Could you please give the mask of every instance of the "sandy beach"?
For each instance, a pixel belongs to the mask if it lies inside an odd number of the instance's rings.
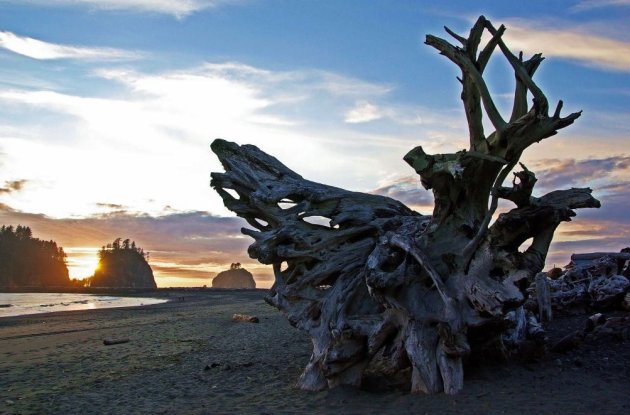
[[[411,395],[401,388],[386,388],[367,382],[362,390],[344,387],[318,393],[305,392],[295,388],[294,384],[310,356],[310,342],[306,335],[291,327],[281,313],[263,302],[264,290],[191,290],[187,291],[159,291],[158,296],[171,298],[167,303],[141,307],[76,311],[0,319],[0,413],[13,414],[45,413],[50,414],[150,413],[215,414],[280,414],[303,413],[358,414],[441,413],[498,414],[505,413],[621,414],[630,412],[630,347],[628,343],[613,340],[588,343],[566,354],[550,354],[538,362],[500,364],[467,368],[464,392],[456,396],[433,396]],[[580,316],[555,319],[549,335],[558,338],[583,323]],[[259,316],[260,324],[235,322],[231,318],[235,312]],[[128,343],[105,346],[102,341],[107,338],[130,339]]]

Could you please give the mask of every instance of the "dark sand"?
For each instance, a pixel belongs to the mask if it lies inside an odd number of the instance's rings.
[[[371,391],[342,388],[316,393],[294,389],[294,384],[309,357],[310,343],[306,335],[291,327],[281,313],[264,303],[262,290],[160,292],[159,296],[169,295],[174,301],[153,306],[69,312],[6,318],[0,319],[0,413],[87,414],[111,413],[260,414],[323,413],[346,414],[422,414],[455,413],[478,414],[630,414],[630,344],[610,339],[587,344],[566,354],[549,356],[537,363],[514,363],[481,368],[467,368],[464,392],[456,396],[433,396],[411,395],[403,390]],[[557,338],[582,324],[584,317],[566,317],[555,320],[550,336]],[[260,324],[233,322],[230,317],[235,313],[254,314],[260,318]],[[129,343],[103,346],[103,338],[130,338]]]

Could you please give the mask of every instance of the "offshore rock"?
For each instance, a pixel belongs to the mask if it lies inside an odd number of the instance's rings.
[[[212,288],[230,288],[243,289],[256,288],[256,284],[252,274],[243,268],[233,268],[219,273],[212,281]]]
[[[153,289],[157,288],[153,273],[151,268],[143,255],[131,249],[109,250],[102,256],[98,267],[90,281],[90,287],[134,288]]]

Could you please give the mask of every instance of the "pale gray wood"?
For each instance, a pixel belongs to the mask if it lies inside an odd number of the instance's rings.
[[[216,140],[211,144],[226,173],[212,173],[211,183],[228,207],[251,225],[241,231],[255,240],[248,250],[249,256],[273,267],[275,280],[266,302],[282,310],[292,325],[310,334],[314,351],[297,385],[305,390],[319,390],[343,384],[359,385],[365,370],[391,375],[409,367],[413,393],[456,393],[463,388],[463,358],[471,353],[483,353],[491,343],[507,354],[503,339],[512,339],[511,349],[517,349],[523,338],[539,338],[543,332],[535,317],[523,311],[527,287],[542,269],[556,227],[575,216],[575,209],[600,207],[588,188],[555,191],[540,197],[534,195],[536,176],[522,164],[508,188],[503,185],[527,147],[553,135],[576,120],[581,112],[561,116],[562,101],[550,115],[547,98],[532,78],[543,59],[539,53],[528,59],[512,54],[501,38],[506,28],[496,29],[481,15],[466,38],[449,30],[462,47],[428,34],[426,42],[461,68],[462,99],[470,133],[470,148],[455,153],[430,155],[419,145],[403,158],[419,174],[421,186],[433,192],[435,203],[432,215],[422,215],[390,198],[344,190],[306,180],[257,147]],[[486,64],[497,47],[515,73],[516,85],[511,116],[505,119],[495,105],[484,78]],[[500,198],[513,202],[516,208],[501,214],[492,222]],[[486,134],[483,127],[484,113],[496,131]],[[568,291],[551,291],[552,302]],[[523,252],[518,249],[531,237],[531,246]],[[491,37],[484,46],[481,40],[486,31]],[[527,94],[535,98],[530,108],[527,104]],[[505,316],[514,316],[516,324],[509,324]]]
[[[552,320],[552,314],[551,295],[550,286],[547,278],[546,273],[538,273],[535,278],[536,298],[537,298],[539,315],[537,319],[541,322],[547,321],[548,322]]]

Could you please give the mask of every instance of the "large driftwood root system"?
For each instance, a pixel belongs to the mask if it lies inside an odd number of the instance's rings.
[[[242,229],[256,241],[248,248],[249,256],[274,267],[275,281],[267,301],[284,312],[291,324],[308,333],[313,341],[313,353],[298,383],[306,390],[320,390],[342,384],[359,385],[367,372],[391,375],[410,367],[412,392],[456,394],[463,386],[463,359],[469,354],[491,348],[507,354],[507,347],[528,336],[540,336],[540,325],[523,308],[527,286],[542,269],[556,227],[563,221],[569,221],[577,208],[600,207],[588,188],[555,191],[540,197],[531,196],[537,177],[522,164],[509,188],[502,185],[527,147],[555,134],[580,116],[580,112],[561,116],[562,101],[550,116],[547,98],[532,79],[543,58],[538,54],[526,60],[513,54],[502,41],[503,25],[497,29],[487,20],[480,16],[467,38],[446,30],[462,45],[456,46],[430,34],[425,41],[461,68],[462,98],[469,127],[470,148],[456,153],[431,155],[418,146],[403,158],[419,174],[422,185],[434,192],[435,206],[432,216],[418,214],[397,201],[382,196],[353,192],[308,181],[254,146],[215,140],[211,146],[224,166],[226,173],[212,173],[212,184],[228,208],[246,220],[254,229]],[[487,62],[497,47],[514,70],[516,84],[512,114],[506,120],[498,111],[482,76]],[[517,206],[490,224],[500,198],[512,201]],[[484,112],[496,131],[485,135],[481,118]],[[479,47],[484,30],[492,37],[483,48]],[[521,253],[518,247],[531,238],[531,245]],[[528,109],[527,94],[533,95],[533,105]]]

